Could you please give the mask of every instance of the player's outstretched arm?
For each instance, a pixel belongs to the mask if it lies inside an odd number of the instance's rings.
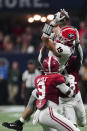
[[[73,97],[74,95],[74,90],[73,90],[64,83],[61,84],[56,87],[60,90],[60,92],[69,97]]]
[[[42,65],[44,58],[45,60],[46,54],[46,50],[47,50],[46,46],[43,45],[43,46],[40,51],[38,58],[39,63]]]
[[[55,26],[59,25],[59,26],[64,24],[65,25],[67,20],[69,20],[69,16],[68,12],[64,9],[62,9],[54,15],[54,19],[51,21],[51,25]]]
[[[76,63],[76,65],[78,65],[78,70],[80,67],[81,67],[83,59],[83,53],[81,45],[79,44],[78,46],[77,44],[75,48],[77,56],[75,61]],[[76,66],[76,67],[77,67],[77,66]]]
[[[55,45],[54,43],[50,38],[50,37],[53,32],[53,30],[54,26],[51,24],[46,23],[43,28],[42,33],[43,31],[42,37],[42,41],[45,47],[53,52],[55,56],[56,55],[57,57],[58,53],[57,55]]]
[[[58,54],[56,52],[56,50],[54,42],[50,39],[44,36],[42,36],[42,40],[44,44],[47,48],[47,49],[52,51],[57,57]]]
[[[79,33],[77,29],[75,29],[76,31],[76,37],[75,44],[76,44],[75,48],[77,56],[75,62],[75,67],[76,67],[79,69],[81,67],[83,59],[83,53],[82,48],[80,44]],[[77,66],[77,65],[78,65],[79,66]]]
[[[33,114],[34,108],[34,104],[36,100],[35,96],[33,96],[33,93],[30,98],[27,106],[24,111],[24,113],[23,113],[21,118],[20,119],[15,121],[15,122],[10,123],[6,122],[3,122],[2,125],[7,128],[16,130],[17,131],[22,131],[23,129],[24,122],[30,115],[31,117],[32,112]]]

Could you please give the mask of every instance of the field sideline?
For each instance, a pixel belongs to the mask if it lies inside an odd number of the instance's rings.
[[[13,121],[17,119],[21,116],[22,112],[24,109],[24,107],[19,107],[21,108],[15,107],[17,108],[12,107],[11,106],[9,110],[9,107],[5,108],[7,107],[0,107],[0,131],[9,131],[9,129],[2,127],[1,123],[4,121],[12,122]],[[24,126],[24,127],[23,131],[42,131],[42,129],[40,125],[38,124],[35,126],[32,125],[32,116],[30,122],[27,122]],[[87,126],[83,128],[79,128],[82,130],[80,131],[87,131]],[[87,109],[86,111],[86,119],[87,117]],[[3,113],[3,108],[4,108],[4,112]],[[13,131],[12,129],[11,131]],[[16,112],[17,111],[19,112]]]

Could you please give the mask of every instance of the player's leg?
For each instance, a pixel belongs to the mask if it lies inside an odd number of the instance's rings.
[[[71,122],[67,119],[65,118],[61,115],[57,113],[55,109],[49,108],[47,108],[45,109],[40,112],[39,121],[40,124],[47,126],[51,128],[57,129],[57,131],[79,131],[79,129],[75,127],[72,123],[73,122]]]
[[[76,102],[75,108],[77,119],[79,123],[80,126],[85,126],[86,124],[86,115],[84,106],[82,101],[81,94],[79,92],[75,98]]]
[[[77,120],[75,111],[72,104],[68,105],[70,104],[64,104],[63,107],[63,115],[75,125],[77,125]]]
[[[60,99],[59,103],[60,103],[61,108],[62,112],[61,110],[63,116],[67,118],[68,120],[72,121],[74,125],[77,125],[77,120],[75,111],[73,106],[74,102],[75,101],[70,101],[72,100],[65,102],[67,101],[64,101]]]

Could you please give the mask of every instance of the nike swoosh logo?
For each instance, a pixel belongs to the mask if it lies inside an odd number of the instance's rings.
[[[11,127],[14,127],[15,125],[10,124]]]

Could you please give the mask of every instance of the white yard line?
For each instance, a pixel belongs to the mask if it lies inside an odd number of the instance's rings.
[[[0,106],[0,112],[23,112],[25,108],[24,106]]]

